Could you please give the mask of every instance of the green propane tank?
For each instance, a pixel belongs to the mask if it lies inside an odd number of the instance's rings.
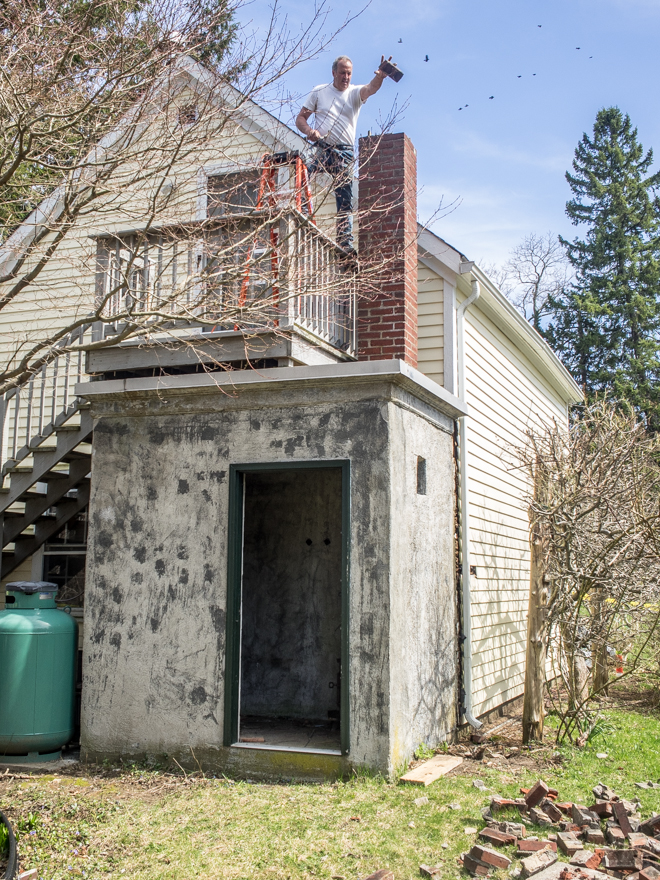
[[[71,739],[74,731],[74,716],[77,649],[77,623],[70,615],[56,608],[55,599],[58,586],[45,582],[15,582],[7,585],[5,610],[0,612],[0,763],[19,763],[58,760],[61,755],[60,749]]]

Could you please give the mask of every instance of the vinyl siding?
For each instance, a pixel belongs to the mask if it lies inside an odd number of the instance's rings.
[[[529,575],[528,522],[526,500],[531,488],[525,476],[517,467],[516,450],[524,446],[526,429],[557,421],[566,422],[567,407],[541,372],[501,331],[492,320],[480,311],[477,304],[468,310],[466,318],[466,396],[470,412],[468,424],[468,468],[471,565],[476,566],[477,576],[472,578],[473,710],[479,715],[522,693],[524,681]]]
[[[145,194],[163,175],[159,173],[157,180],[124,187],[121,178],[113,182],[107,204],[79,219],[60,244],[34,283],[11,304],[0,311],[0,359],[4,364],[20,355],[32,341],[41,339],[48,333],[68,325],[72,318],[87,316],[94,302],[96,263],[96,242],[90,235],[129,229],[143,224],[145,217]],[[226,167],[232,163],[242,167],[258,164],[267,150],[263,143],[243,128],[226,126],[221,135],[212,138],[208,146],[197,145],[169,170],[168,176],[176,180],[176,191],[158,220],[162,223],[195,220],[200,206],[199,198],[200,172],[202,168]],[[335,200],[328,175],[320,174],[312,181],[315,215],[319,227],[334,237],[335,217]],[[50,233],[44,237],[36,251],[37,256],[53,239]],[[6,294],[12,285],[11,281],[0,284],[0,295]],[[184,105],[188,99],[183,95],[180,102]]]
[[[468,465],[470,541],[470,561],[478,573],[471,578],[473,707],[477,716],[523,693],[529,580],[528,518],[525,500],[531,488],[526,477],[516,466],[515,449],[524,446],[526,428],[556,421],[563,423],[567,420],[567,406],[541,370],[475,304],[466,313],[466,397],[470,412],[468,423]],[[422,264],[419,268],[419,370],[442,384],[443,344],[443,280]],[[460,303],[467,289],[457,294]]]
[[[443,280],[434,272],[422,264],[418,264],[418,369],[442,386],[444,379],[443,314]]]

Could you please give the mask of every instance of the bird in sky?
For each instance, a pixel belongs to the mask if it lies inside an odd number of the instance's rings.
[[[494,96],[490,96],[489,99],[489,100],[493,100],[494,98]]]
[[[398,43],[402,43],[403,42],[401,38],[398,40]]]
[[[581,47],[576,47],[576,50],[580,50]]]
[[[540,24],[537,26],[540,28],[543,26]]]
[[[430,56],[426,55],[424,61],[427,62],[429,61],[429,57]]]
[[[517,78],[522,78],[522,75],[518,75]]]

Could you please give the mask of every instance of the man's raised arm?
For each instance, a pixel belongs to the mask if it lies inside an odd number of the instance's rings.
[[[364,102],[381,88],[383,81],[386,78],[387,74],[379,67],[375,72],[374,78],[367,84],[361,87],[360,92],[361,101]],[[384,54],[381,58],[381,66],[385,59]],[[389,61],[391,61],[392,56],[390,56]]]

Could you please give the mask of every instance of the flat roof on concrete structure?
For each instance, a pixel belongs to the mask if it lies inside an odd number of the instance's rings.
[[[401,360],[387,360],[330,364],[300,367],[282,367],[254,370],[219,371],[164,377],[119,379],[76,384],[75,393],[81,397],[98,399],[155,392],[166,392],[176,395],[210,391],[214,386],[226,392],[237,391],[241,388],[282,384],[316,385],[340,381],[354,383],[377,379],[388,379],[449,417],[454,419],[469,414],[465,403],[417,370]]]

